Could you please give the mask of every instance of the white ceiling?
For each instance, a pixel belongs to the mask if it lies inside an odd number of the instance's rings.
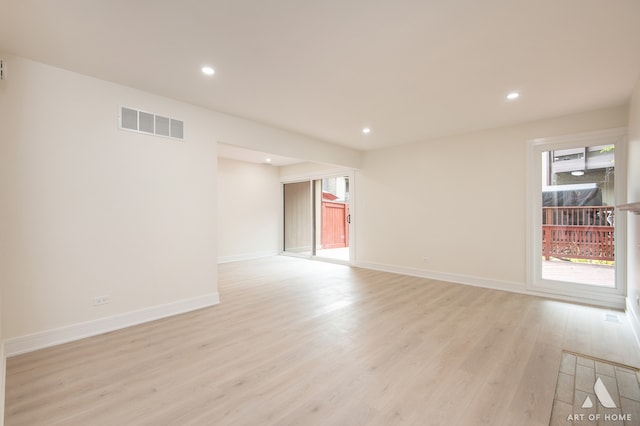
[[[353,148],[367,150],[626,103],[640,72],[640,0],[266,0],[0,0],[0,50],[75,71],[247,118]],[[504,97],[511,89],[523,92],[520,100],[508,102]],[[214,77],[202,76],[200,69],[206,63],[216,68]],[[370,135],[360,133],[364,125],[373,128]]]

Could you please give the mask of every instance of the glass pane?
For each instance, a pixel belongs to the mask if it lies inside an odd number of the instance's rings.
[[[309,181],[305,182],[284,184],[284,251],[291,253],[301,253],[311,255],[312,243],[312,225],[311,202],[311,189]]]
[[[542,279],[615,288],[615,259],[614,244],[615,216],[614,145],[601,145],[569,149],[542,152]]]
[[[350,196],[349,189],[349,176],[340,176],[315,181],[316,195],[316,255],[322,257],[349,261],[349,228],[350,218],[349,200]]]

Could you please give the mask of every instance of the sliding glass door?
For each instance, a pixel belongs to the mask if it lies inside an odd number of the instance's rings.
[[[350,235],[349,231],[351,219],[350,206],[350,188],[348,176],[333,177],[315,180],[315,196],[316,214],[315,219],[316,235],[316,256],[329,259],[335,259],[349,262],[350,254]]]
[[[529,213],[530,243],[530,285],[532,289],[576,297],[582,297],[611,302],[624,294],[623,268],[619,266],[623,257],[625,216],[616,214],[616,207],[624,196],[623,152],[624,148],[622,131],[616,130],[563,138],[555,138],[533,141],[530,148],[530,209]]]
[[[283,184],[284,212],[284,253],[344,262],[349,262],[351,255],[351,236],[352,210],[350,206],[352,191],[352,179],[347,175],[341,175]]]
[[[283,192],[284,204],[284,252],[292,254],[301,254],[312,255],[313,251],[312,233],[313,229],[312,192],[311,181],[300,182],[284,184]]]

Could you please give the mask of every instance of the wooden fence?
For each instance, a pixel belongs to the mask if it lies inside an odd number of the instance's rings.
[[[542,237],[543,255],[547,261],[552,257],[561,258],[599,260],[614,261],[614,233],[615,213],[612,206],[582,206],[580,207],[543,207],[543,216]]]
[[[343,203],[327,201],[322,201],[322,249],[349,247],[349,207],[348,203]]]

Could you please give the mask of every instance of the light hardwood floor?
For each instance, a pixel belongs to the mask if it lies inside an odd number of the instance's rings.
[[[218,306],[7,359],[6,425],[437,425],[548,425],[563,349],[640,367],[640,354],[622,312],[622,323],[604,321],[605,310],[528,296],[280,256],[244,262],[222,264],[219,268],[219,288],[222,302]]]

